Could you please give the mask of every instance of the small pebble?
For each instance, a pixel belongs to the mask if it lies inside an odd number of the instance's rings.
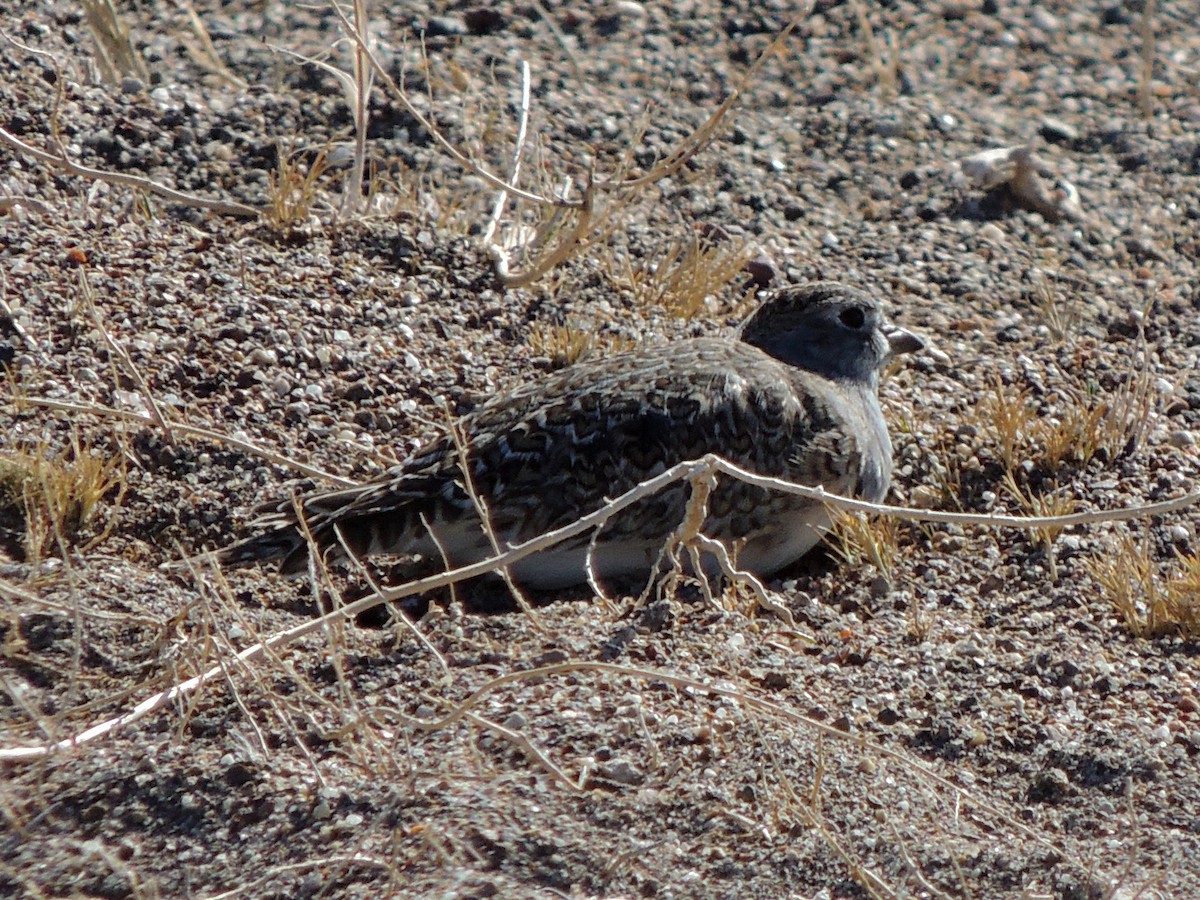
[[[978,234],[981,239],[989,242],[998,243],[1003,241],[1005,237],[1005,233],[999,225],[989,222],[980,228]]]
[[[519,712],[513,712],[503,721],[503,727],[513,731],[519,732],[524,730],[528,724],[527,719]]]
[[[601,765],[598,769],[599,776],[605,780],[619,784],[632,786],[640,784],[644,781],[645,775],[633,765],[625,761],[613,761]]]

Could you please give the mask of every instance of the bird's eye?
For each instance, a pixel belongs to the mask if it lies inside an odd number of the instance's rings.
[[[843,325],[853,329],[861,328],[865,322],[865,315],[862,309],[855,307],[851,307],[842,311],[839,315],[839,319]]]

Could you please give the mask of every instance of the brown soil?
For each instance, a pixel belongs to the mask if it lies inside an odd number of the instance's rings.
[[[734,325],[753,285],[740,275],[684,319],[647,300],[649,271],[703,234],[761,257],[751,274],[791,281],[833,277],[874,291],[936,347],[890,377],[882,391],[896,446],[895,502],[975,512],[1106,509],[1182,496],[1194,485],[1199,405],[1200,40],[1192,3],[1155,3],[1152,79],[1144,78],[1142,4],[971,0],[876,4],[820,2],[757,74],[711,146],[642,193],[609,233],[529,288],[505,291],[480,245],[494,194],[450,160],[398,101],[377,87],[370,106],[371,213],[336,218],[343,167],[318,178],[313,209],[292,228],[212,214],[62,171],[0,147],[0,318],[2,491],[0,499],[0,749],[49,746],[223,661],[223,676],[94,742],[5,766],[0,784],[0,894],[36,896],[471,897],[1187,897],[1200,895],[1200,704],[1195,683],[1195,587],[1180,578],[1200,525],[1196,511],[1042,535],[1009,529],[876,523],[868,535],[895,559],[872,564],[860,539],[816,554],[770,585],[797,620],[794,629],[730,587],[719,610],[691,586],[661,597],[540,596],[523,612],[496,583],[478,580],[408,607],[423,638],[386,614],[324,627],[241,667],[231,654],[367,590],[353,572],[318,588],[262,570],[165,570],[161,565],[242,535],[256,505],[322,480],[294,462],[356,480],[376,474],[451,413],[557,364],[544,338],[554,324],[607,341],[651,341]],[[651,165],[712,114],[795,11],[788,2],[371,4],[381,55],[450,138],[502,173],[511,159],[522,58],[531,61],[530,186]],[[146,4],[123,14],[146,72],[98,81],[93,32],[75,3],[11,0],[0,23],[15,45],[0,53],[0,127],[44,149],[55,126],[72,160],[211,197],[267,206],[283,151],[305,172],[322,149],[339,157],[354,123],[336,78],[271,48],[320,55],[339,37],[336,17],[323,5],[198,2],[197,11],[235,85],[186,49],[198,41],[176,4]],[[956,177],[956,159],[1032,141],[1049,174],[1078,188],[1083,217],[1072,219]],[[43,499],[12,463],[18,450],[77,466],[79,456],[115,461],[115,481],[90,517],[26,515]],[[212,429],[213,438],[153,424],[135,368],[169,421]],[[1182,598],[1180,609],[1142,629],[1155,597]],[[568,662],[538,676],[495,679]],[[1129,586],[1130,615],[1113,603]]]

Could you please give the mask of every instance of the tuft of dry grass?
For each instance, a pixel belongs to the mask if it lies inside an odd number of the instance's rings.
[[[675,318],[689,320],[708,312],[714,296],[731,281],[742,273],[750,255],[746,245],[728,247],[697,237],[667,243],[659,255],[636,267],[625,255],[619,263],[609,260],[609,276],[620,288],[631,292],[639,305],[650,307],[658,306]]]
[[[75,433],[67,450],[57,453],[44,446],[0,452],[0,509],[15,515],[23,528],[22,543],[26,560],[36,562],[46,558],[55,544],[74,540],[94,518],[105,498],[114,491],[118,491],[118,502],[125,489],[124,471],[119,456],[106,457],[90,452]]]
[[[997,375],[992,381],[991,392],[979,405],[979,423],[984,434],[990,437],[996,453],[1006,472],[1010,473],[1027,458],[1034,433],[1039,421],[1027,389],[1018,389],[1004,384]]]
[[[1169,624],[1183,636],[1194,638],[1200,634],[1200,554],[1177,554],[1178,569],[1167,582],[1166,593],[1166,602],[1156,612],[1159,624]]]
[[[1077,298],[1063,301],[1043,271],[1038,270],[1034,278],[1033,297],[1039,316],[1050,331],[1055,340],[1070,342],[1076,333],[1076,328],[1079,318],[1079,308]]]
[[[572,324],[557,324],[535,323],[529,333],[529,345],[536,355],[549,358],[556,369],[572,365],[597,348],[618,352],[634,348],[633,340],[620,335],[591,330]]]
[[[1062,412],[1055,417],[1041,417],[1026,389],[1017,389],[994,377],[991,391],[978,406],[978,426],[982,434],[989,438],[995,455],[1007,473],[1013,473],[1023,462],[1032,461],[1052,471],[1067,461],[1084,467],[1098,455],[1107,462],[1128,455],[1140,446],[1153,414],[1156,397],[1151,366],[1135,363],[1117,388],[1105,395],[1091,381],[1062,388]]]
[[[319,182],[329,168],[326,151],[320,150],[306,169],[300,159],[299,154],[286,152],[280,147],[276,172],[268,173],[268,199],[264,216],[269,223],[280,231],[291,231],[299,228],[310,220],[314,206],[320,194]]]
[[[900,521],[889,516],[867,516],[861,513],[835,509],[833,518],[834,522],[828,538],[832,551],[853,569],[866,564],[873,566],[890,586],[894,583],[895,564],[899,556],[899,542],[903,525]]]
[[[1011,472],[1006,472],[1002,485],[1018,504],[1024,513],[1037,518],[1068,516],[1078,508],[1078,501],[1063,490],[1052,490],[1044,492],[1036,492],[1031,489],[1022,489],[1018,484],[1015,475]],[[1063,531],[1062,527],[1048,527],[1035,529],[1033,534],[1044,550],[1051,580],[1057,580],[1058,573],[1054,548],[1054,542]]]
[[[1088,569],[1128,629],[1135,635],[1148,638],[1175,635],[1193,639],[1200,635],[1200,554],[1177,555],[1176,569],[1162,576],[1156,563],[1148,539],[1136,540],[1132,535],[1124,534],[1105,553],[1089,562]]]

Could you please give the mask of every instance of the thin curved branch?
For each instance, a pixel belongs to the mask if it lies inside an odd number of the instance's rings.
[[[258,217],[262,211],[253,207],[232,201],[214,200],[174,190],[144,177],[96,169],[74,162],[64,155],[56,155],[26,143],[0,127],[0,142],[18,152],[51,166],[62,169],[69,174],[98,181],[130,187],[158,195],[170,201],[224,215]]]

